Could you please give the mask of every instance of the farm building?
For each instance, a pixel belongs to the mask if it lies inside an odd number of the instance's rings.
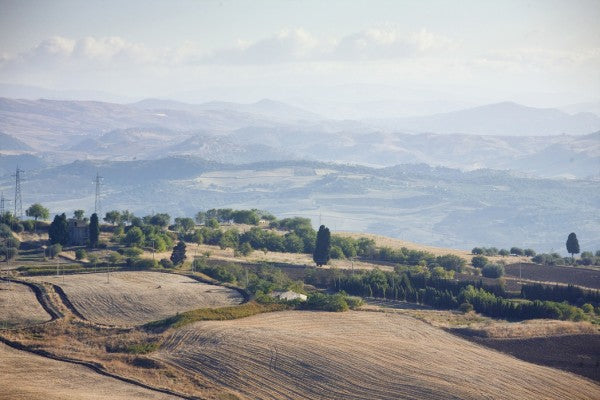
[[[69,245],[86,245],[89,240],[89,222],[86,220],[80,220],[73,218],[68,220],[69,234]]]

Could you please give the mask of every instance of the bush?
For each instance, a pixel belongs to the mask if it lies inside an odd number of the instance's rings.
[[[503,257],[510,255],[509,251],[505,249],[500,249],[498,252],[499,255]]]
[[[483,268],[489,261],[487,257],[480,255],[476,256],[474,256],[471,261],[473,267],[478,268]]]
[[[594,308],[591,303],[586,303],[581,307],[583,311],[584,312],[588,314],[594,313]]]
[[[482,270],[482,274],[484,277],[491,278],[499,278],[503,276],[505,271],[503,266],[498,264],[489,263],[484,266]]]
[[[173,268],[174,266],[173,262],[171,260],[164,258],[160,260],[160,265],[164,268]]]
[[[332,259],[341,259],[345,258],[343,251],[339,246],[332,246],[330,250],[330,255]]]
[[[524,255],[524,251],[520,248],[516,247],[511,247],[510,251],[510,255],[511,254],[515,255],[520,256]]]
[[[75,252],[75,256],[77,260],[81,260],[87,257],[87,252],[83,249],[77,249]]]
[[[55,258],[55,256],[59,254],[62,250],[62,245],[59,243],[57,243],[47,247],[45,251],[45,255],[46,257]]]
[[[130,248],[126,248],[121,250],[120,253],[124,255],[126,257],[135,258],[140,256],[143,252],[144,251],[136,247],[132,247]]]
[[[473,305],[467,302],[463,302],[459,307],[459,310],[464,313],[467,313],[473,311]]]
[[[24,229],[29,232],[33,232],[35,229],[35,221],[33,220],[25,220],[20,223],[22,224]]]
[[[345,294],[339,293],[332,295],[320,293],[313,293],[308,296],[307,300],[304,304],[304,308],[312,310],[320,310],[325,311],[336,312],[347,311],[349,308]]]
[[[157,268],[159,263],[155,260],[151,259],[137,259],[133,264],[134,268],[139,269],[150,269]]]
[[[479,247],[476,247],[472,249],[471,253],[475,255],[482,255],[484,253],[483,249]]]

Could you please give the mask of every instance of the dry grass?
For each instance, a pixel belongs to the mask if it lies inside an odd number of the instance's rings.
[[[476,335],[491,338],[531,338],[557,336],[576,335],[587,335],[600,334],[600,327],[587,322],[560,321],[558,320],[528,320],[520,322],[501,322],[488,323],[478,326],[471,327],[472,332]]]
[[[451,398],[539,399],[600,398],[600,387],[574,375],[524,362],[474,344],[409,317],[393,313],[359,312],[335,313],[287,311],[258,315],[240,320],[198,322],[175,332],[152,357],[191,371],[246,398],[282,399],[303,398],[385,399],[408,398],[446,399]]]
[[[43,322],[50,320],[50,316],[42,307],[37,300],[35,294],[30,288],[25,285],[6,281],[0,281],[0,328],[9,327],[15,327],[31,325]]]
[[[109,399],[175,399],[175,397],[149,390],[111,378],[100,375],[85,367],[58,361],[16,350],[0,343],[0,363],[1,367],[0,380],[0,399],[21,400],[53,400],[76,399],[88,400]]]
[[[132,326],[168,317],[177,313],[200,308],[231,306],[242,302],[242,297],[237,291],[220,286],[201,283],[181,275],[142,271],[138,272],[111,272],[108,284],[106,273],[59,276],[44,276],[28,278],[37,282],[47,282],[55,284],[62,288],[75,308],[87,319],[93,322],[107,325]]]

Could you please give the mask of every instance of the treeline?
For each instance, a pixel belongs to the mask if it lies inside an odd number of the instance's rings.
[[[306,281],[317,286],[326,285],[330,290],[343,291],[353,295],[399,300],[423,304],[439,309],[472,309],[487,316],[512,320],[540,318],[571,320],[581,320],[586,318],[584,311],[580,308],[564,302],[536,299],[532,301],[525,299],[510,299],[501,285],[486,285],[479,281],[459,281],[435,278],[423,273],[422,267],[403,268],[399,267],[394,272],[381,270],[361,271],[352,275],[333,270],[314,270],[307,277]]]
[[[572,285],[564,286],[554,285],[556,286],[547,286],[540,284],[523,284],[521,290],[521,297],[526,299],[535,300],[544,300],[560,302],[564,302],[565,301],[571,304],[581,306],[586,303],[589,303],[596,307],[600,306],[600,291],[596,290],[586,290]]]
[[[524,249],[517,247],[511,247],[510,250],[506,249],[499,249],[495,247],[476,247],[472,249],[471,253],[475,255],[496,256],[507,256],[511,255],[532,257],[536,255],[536,252],[532,249]]]

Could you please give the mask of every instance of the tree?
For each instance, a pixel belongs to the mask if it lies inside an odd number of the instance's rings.
[[[128,246],[140,246],[144,243],[145,239],[145,235],[144,234],[140,228],[134,226],[129,229],[127,233],[123,239],[123,242]]]
[[[572,255],[572,259],[574,259],[574,254],[578,254],[580,251],[578,240],[575,233],[571,232],[568,236],[568,238],[566,244],[567,252],[571,254]]]
[[[195,223],[193,219],[188,217],[178,218],[180,217],[176,218],[175,219],[175,224],[178,230],[184,234],[190,231],[195,228]]]
[[[43,220],[49,218],[49,210],[41,205],[40,203],[36,203],[32,205],[26,210],[26,215],[30,217],[33,217],[37,222],[38,218]]]
[[[491,278],[499,278],[503,276],[505,272],[504,268],[503,266],[498,264],[489,263],[484,266],[482,270],[482,274],[484,277]]]
[[[110,211],[105,214],[104,221],[105,221],[114,225],[120,222],[121,220],[121,216],[120,212],[116,210],[111,210],[113,211]]]
[[[180,240],[177,244],[173,249],[170,259],[174,265],[178,265],[183,263],[186,257],[186,246],[184,242]]]
[[[74,215],[75,219],[80,220],[81,220],[85,217],[84,216],[85,211],[80,209],[74,211]]]
[[[83,249],[80,248],[75,251],[75,255],[77,260],[81,260],[87,257],[87,252]]]
[[[0,254],[3,254],[6,262],[10,261],[11,259],[15,258],[18,253],[18,252],[17,248],[13,247],[0,247]]]
[[[206,212],[200,211],[195,215],[195,221],[200,225],[204,224],[206,220]]]
[[[520,249],[522,248],[515,247],[511,247],[510,252],[511,254],[515,255],[520,256],[524,255],[524,250]]]
[[[95,247],[98,245],[100,232],[98,217],[96,213],[92,213],[90,220],[89,229],[89,235],[90,247]]]
[[[49,218],[49,210],[41,205],[40,203],[36,203],[32,205],[26,210],[26,215],[30,217],[33,217],[35,221],[34,226],[34,230],[36,230],[37,226],[37,222],[38,218],[44,220]]]
[[[67,245],[69,237],[69,229],[67,219],[65,213],[60,215],[56,215],[54,219],[49,228],[49,234],[50,244],[55,244],[59,243],[63,246]]]
[[[472,257],[472,263],[473,267],[478,268],[483,268],[488,262],[489,261],[487,257],[481,255],[477,255],[477,256]]]
[[[317,234],[315,249],[313,255],[313,259],[317,266],[325,265],[329,262],[330,258],[331,244],[331,237],[329,229],[322,225],[321,225]]]
[[[62,246],[58,243],[52,245],[47,247],[45,251],[45,255],[53,259],[62,251]]]
[[[169,226],[170,220],[170,215],[165,213],[157,213],[159,214],[152,215],[148,220],[149,224],[157,226],[161,228],[165,228]]]

